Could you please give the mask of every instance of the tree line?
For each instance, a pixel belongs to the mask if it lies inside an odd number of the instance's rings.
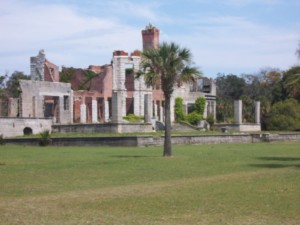
[[[243,100],[243,122],[248,123],[254,122],[254,101],[261,101],[261,121],[263,130],[300,130],[300,66],[294,66],[286,71],[282,71],[275,69],[268,69],[262,70],[256,74],[244,74],[239,76],[232,74],[218,74],[216,79],[217,93],[217,122],[222,123],[229,123],[233,122],[233,100]]]
[[[19,81],[22,80],[29,80],[31,76],[26,75],[22,72],[18,71],[14,71],[9,77],[9,74],[7,73],[3,75],[0,75],[0,116],[7,116],[8,114],[8,99],[11,98],[18,98],[20,94],[20,88]]]

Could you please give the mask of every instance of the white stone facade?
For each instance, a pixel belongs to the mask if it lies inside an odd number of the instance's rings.
[[[57,99],[56,111],[57,111],[57,122],[63,124],[73,123],[73,92],[71,89],[71,85],[67,83],[63,83],[40,81],[20,80],[21,94],[20,117],[24,117],[45,118],[45,105],[46,97],[52,97],[56,100]]]
[[[123,54],[114,54],[113,59],[113,81],[112,112],[112,122],[122,122],[122,117],[126,116],[126,104],[127,90],[125,86],[126,74],[126,69],[128,66],[132,66],[134,74],[140,69],[140,65],[141,57],[139,56],[128,56],[128,54],[124,52],[120,52]],[[141,78],[134,79],[133,104],[133,110],[135,115],[140,116],[144,116],[145,95],[151,94],[152,92],[151,88],[147,87],[144,80],[144,77],[139,77]],[[151,110],[148,114],[152,116],[152,107],[148,107],[148,110]]]

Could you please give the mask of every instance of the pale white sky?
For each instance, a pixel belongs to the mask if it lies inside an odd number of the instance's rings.
[[[205,76],[215,77],[217,73],[234,74],[239,75],[243,73],[257,73],[261,68],[272,67],[284,70],[299,63],[295,55],[300,39],[300,0],[151,0],[51,0],[0,0],[0,75],[7,72],[10,74],[16,70],[29,74],[31,56],[37,56],[39,49],[44,49],[47,59],[59,66],[69,66],[86,68],[90,65],[97,65],[110,64],[113,50],[123,50],[130,52],[142,48],[141,30],[150,22],[161,30],[160,41],[175,42],[183,47],[189,48],[193,54],[195,63],[203,72]]]

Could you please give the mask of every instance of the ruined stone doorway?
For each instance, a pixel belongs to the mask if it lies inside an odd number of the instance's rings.
[[[97,97],[97,118],[99,122],[104,122],[105,118],[104,119],[105,111],[104,98],[102,97]]]
[[[134,98],[126,98],[126,115],[130,114],[134,114]]]
[[[55,123],[59,123],[59,97],[57,96],[44,96],[44,117],[47,118],[53,118],[53,120]]]
[[[92,121],[92,97],[85,97],[86,111],[86,119],[87,123],[91,123]]]

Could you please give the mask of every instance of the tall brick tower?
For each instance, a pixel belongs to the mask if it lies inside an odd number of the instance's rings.
[[[142,30],[143,47],[143,51],[144,50],[148,48],[158,48],[159,44],[159,32],[161,32],[157,28],[150,24],[149,25],[148,24],[144,30]]]

